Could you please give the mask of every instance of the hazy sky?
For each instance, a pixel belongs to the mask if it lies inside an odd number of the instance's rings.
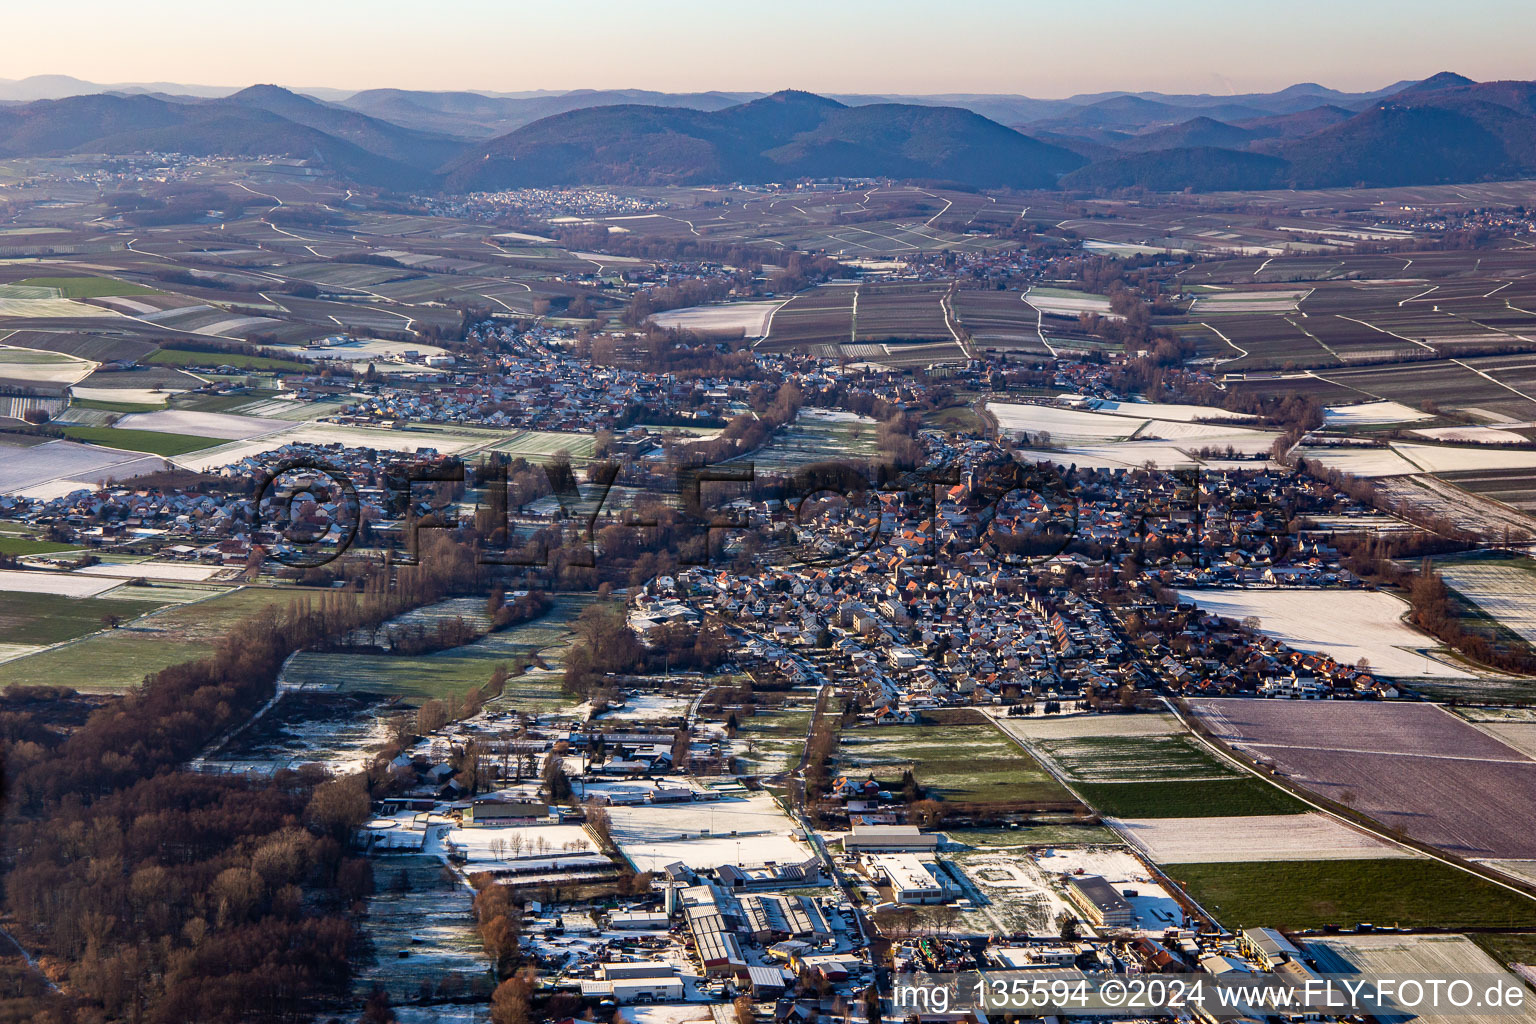
[[[173,81],[217,86],[270,82],[299,87],[520,90],[634,87],[673,91],[806,89],[831,92],[1012,92],[1044,97],[1117,89],[1224,93],[1269,90],[1304,80],[1358,91],[1451,69],[1478,79],[1536,78],[1536,4],[1528,0],[1269,0],[958,0],[768,0],[752,4],[727,0],[500,0],[270,0],[249,4],[202,0],[80,0],[62,7],[38,3],[6,4],[4,78],[56,73],[102,82]]]

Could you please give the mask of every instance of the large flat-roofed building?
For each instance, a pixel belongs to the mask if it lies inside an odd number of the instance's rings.
[[[939,838],[937,834],[923,834],[914,826],[872,826],[854,825],[851,835],[843,838],[844,851],[851,854],[902,852],[920,853],[936,850]]]
[[[926,863],[913,853],[875,854],[868,862],[882,874],[891,887],[895,902],[903,904],[929,904],[945,902],[951,895],[951,887],[938,865]]]
[[[1130,927],[1133,921],[1131,905],[1114,887],[1101,876],[1093,875],[1074,875],[1067,878],[1067,895],[1072,904],[1079,909],[1090,923],[1097,927]]]

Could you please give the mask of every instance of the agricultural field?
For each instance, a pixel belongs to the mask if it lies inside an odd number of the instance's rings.
[[[1536,568],[1527,561],[1516,563],[1457,560],[1441,560],[1435,567],[1447,585],[1501,625],[1530,643],[1536,644]]]
[[[40,444],[21,446],[0,445],[0,493],[19,494],[31,497],[52,497],[66,494],[75,489],[94,487],[109,479],[127,479],[138,474],[159,471],[164,465],[163,459],[138,452],[128,452],[65,440],[54,440]]]
[[[1323,590],[1225,590],[1201,589],[1178,591],[1181,599],[1236,623],[1255,616],[1263,633],[1302,651],[1327,655],[1341,664],[1354,666],[1364,658],[1374,672],[1393,678],[1469,679],[1474,674],[1432,656],[1440,642],[1401,622],[1407,604],[1383,592]]]
[[[1351,928],[1360,922],[1408,928],[1508,928],[1529,926],[1536,902],[1439,862],[1422,857],[1331,861],[1269,861],[1222,863],[1177,863],[1164,865],[1162,870],[1227,929],[1267,926],[1290,930],[1314,930],[1329,926]]]
[[[523,430],[514,432],[508,439],[491,444],[489,450],[506,453],[536,461],[547,461],[562,453],[568,454],[572,459],[578,461],[591,458],[595,451],[595,439],[594,435]]]
[[[750,771],[763,775],[770,775],[791,769],[798,764],[804,750],[812,712],[808,707],[781,707],[757,710],[753,715],[739,718],[739,727],[732,748]]]
[[[1109,296],[1069,289],[1048,287],[1032,287],[1023,297],[1026,303],[1043,314],[1075,318],[1082,313],[1090,313],[1107,317],[1112,317]]]
[[[1088,736],[1069,739],[1038,740],[1032,745],[1072,782],[1101,783],[1228,779],[1238,777],[1238,771],[1220,762],[1188,734],[1154,737]]]
[[[537,713],[570,706],[575,700],[562,692],[560,655],[572,636],[568,625],[591,600],[586,595],[566,595],[556,598],[555,606],[544,617],[496,632],[464,646],[421,656],[339,652],[301,652],[289,662],[283,679],[288,686],[298,689],[401,697],[410,702],[461,696],[472,687],[483,685],[499,665],[508,667],[537,655],[542,664],[510,679],[497,706]],[[396,625],[428,621],[433,609],[419,609],[411,615],[393,621]],[[446,610],[472,620],[474,613],[467,602],[451,602]]]
[[[224,440],[243,440],[275,432],[292,426],[287,421],[212,412],[201,412],[178,409],[168,409],[159,411],[135,413],[124,416],[114,424],[115,430],[187,435]]]
[[[1227,291],[1204,291],[1196,296],[1190,308],[1191,315],[1203,316],[1236,313],[1283,313],[1295,311],[1299,302],[1308,295],[1308,291],[1276,290],[1249,290]]]
[[[1071,803],[1073,797],[1029,755],[987,723],[884,727],[844,730],[837,762],[839,771],[853,780],[871,776],[884,783],[899,784],[904,770],[910,770],[927,795],[947,802],[983,804],[1021,802]]]
[[[785,350],[805,346],[815,351],[821,346],[835,346],[852,341],[854,302],[859,290],[856,285],[821,285],[820,287],[795,295],[773,314],[769,333],[760,345],[775,350]]]
[[[1189,703],[1202,725],[1216,737],[1249,757],[1268,763],[1289,782],[1371,818],[1408,837],[1469,859],[1536,859],[1536,833],[1527,827],[1536,799],[1536,761],[1438,707],[1427,704],[1200,699]]]
[[[975,346],[985,350],[1015,351],[1045,354],[1049,352],[1038,331],[1039,318],[1020,292],[966,289],[955,292],[953,303],[957,320],[968,331]]]
[[[128,282],[104,277],[69,276],[65,277],[43,277],[27,278],[16,282],[17,286],[44,288],[54,290],[63,298],[74,299],[140,295],[159,295],[156,290]]]
[[[73,598],[83,598],[97,596],[116,585],[116,581],[77,576],[73,573],[16,569],[0,569],[0,593],[51,595]]]
[[[1108,823],[1156,863],[1205,863],[1255,861],[1324,861],[1386,858],[1413,854],[1321,813],[1254,816],[1133,819],[1110,819]]]
[[[0,284],[0,319],[19,319],[23,320],[63,318],[115,318],[120,315],[114,311],[61,296],[56,288],[11,284]]]
[[[0,642],[29,650],[62,642],[104,629],[106,617],[114,616],[128,623],[169,603],[158,598],[154,589],[119,588],[107,596],[83,597],[12,590],[0,591]]]
[[[14,523],[0,523],[0,555],[19,557],[55,553],[76,550],[76,546],[68,543],[49,540],[38,530]]]
[[[880,456],[877,423],[871,418],[840,410],[801,408],[793,423],[777,431],[767,443],[757,450],[729,461],[752,462],[759,473],[792,471],[802,466],[823,461],[876,459]]]
[[[146,357],[144,361],[154,365],[172,367],[202,366],[207,367],[232,366],[240,369],[293,372],[304,372],[306,368],[304,363],[292,360],[277,359],[232,352],[205,352],[165,347]]]
[[[1106,816],[1121,819],[1263,816],[1297,814],[1305,809],[1303,804],[1261,779],[1244,775],[1226,779],[1099,783],[1075,783],[1073,789],[1093,808]]]
[[[707,335],[721,335],[757,339],[767,336],[774,313],[785,303],[776,301],[746,302],[682,308],[656,313],[649,320],[659,327],[694,332]]]
[[[168,458],[185,455],[226,444],[226,438],[114,427],[68,426],[63,429],[68,440],[138,453],[160,455]]]
[[[1271,785],[1217,759],[1195,741],[1172,715],[1160,713],[997,718],[999,726],[1028,746],[1088,804],[1101,813],[1114,818],[1168,818],[1292,814],[1303,809],[1299,803]]]
[[[306,592],[280,588],[250,587],[232,589],[208,586],[203,600],[183,600],[125,623],[121,628],[106,630],[0,665],[0,685],[69,685],[81,690],[117,690],[139,684],[145,676],[168,666],[201,658],[238,623],[268,608],[283,608],[295,600],[306,600]],[[152,601],[156,588],[121,587],[113,593],[131,592]],[[96,584],[118,585],[118,580],[82,576]],[[173,591],[185,595],[188,584],[173,584]]]
[[[854,344],[935,340],[953,341],[954,337],[946,324],[944,302],[949,286],[910,284],[880,285],[859,285],[854,311]]]
[[[57,352],[16,347],[0,344],[0,378],[25,384],[71,384],[90,374],[96,368],[94,363]]]

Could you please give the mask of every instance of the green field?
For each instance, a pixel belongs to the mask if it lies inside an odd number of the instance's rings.
[[[562,452],[566,452],[574,460],[590,459],[595,452],[596,440],[594,435],[524,430],[492,445],[491,450],[535,460],[550,459]]]
[[[145,601],[156,602],[162,593],[184,599],[199,591],[216,596],[193,603],[177,604],[148,614],[114,630],[99,633],[76,642],[0,664],[0,686],[11,684],[36,685],[64,684],[81,689],[113,690],[139,684],[146,675],[172,665],[207,656],[213,643],[227,634],[235,625],[266,607],[282,607],[308,593],[292,589],[250,587],[235,589],[172,584],[164,588],[155,586],[124,588],[143,595]],[[97,602],[118,604],[108,599],[61,599],[77,606]],[[91,631],[80,621],[72,634],[49,642],[71,638]],[[38,595],[9,595],[25,599],[28,608],[42,600]],[[94,610],[94,628],[100,629],[100,616],[113,609]]]
[[[166,408],[166,403],[153,404],[145,403],[120,402],[92,399],[83,399],[75,398],[70,403],[71,408],[91,409],[111,412],[128,413],[157,411]]]
[[[808,464],[832,460],[865,460],[879,458],[879,424],[866,418],[862,421],[826,418],[822,410],[802,409],[794,423],[778,430],[766,444],[753,452],[729,461],[752,462],[758,471],[778,472],[791,471]]]
[[[465,646],[421,656],[361,653],[302,652],[290,662],[285,678],[290,683],[355,692],[400,696],[415,700],[462,696],[469,688],[485,683],[498,665],[510,666],[516,660],[544,650],[547,670],[532,670],[509,681],[504,699],[507,705],[525,711],[547,711],[577,702],[562,692],[558,649],[570,640],[569,624],[592,599],[586,595],[562,595],[548,614],[534,621],[502,630]],[[416,621],[430,610],[421,610],[404,619]]]
[[[1328,925],[1351,927],[1363,921],[1380,926],[1455,928],[1526,928],[1536,921],[1536,903],[1444,864],[1426,859],[1389,858],[1380,860],[1255,862],[1165,865],[1164,871],[1228,929],[1263,926],[1287,929],[1316,929]]]
[[[77,546],[66,543],[22,537],[0,536],[0,555],[21,556],[80,550]]]
[[[253,370],[277,370],[295,372],[305,372],[313,368],[301,362],[229,352],[204,352],[170,348],[162,348],[144,359],[145,363],[178,367],[197,366],[220,366],[224,365]]]
[[[47,539],[39,529],[18,523],[0,523],[0,555],[20,556],[79,550],[76,545]],[[4,642],[4,633],[0,630],[0,642]]]
[[[1475,933],[1467,936],[1502,965],[1507,966],[1515,963],[1528,964],[1536,964],[1536,933]]]
[[[110,614],[119,616],[125,621],[137,618],[163,606],[166,602],[150,596],[154,592],[146,590],[144,599],[94,598],[71,598],[59,595],[0,592],[0,642],[11,644],[48,645],[76,638],[104,628],[102,618]],[[5,674],[16,662],[0,665],[0,679],[11,681]],[[13,538],[2,538],[0,542],[0,550]],[[140,588],[119,588],[121,592]]]
[[[142,452],[171,457],[231,443],[226,439],[109,427],[72,426],[64,428],[65,436],[71,440],[95,444],[110,448]]]
[[[27,286],[57,289],[61,297],[71,299],[141,295],[156,295],[162,293],[150,288],[106,277],[39,277],[26,279],[16,283]]]
[[[929,797],[960,803],[1074,802],[1072,797],[1039,763],[990,724],[934,724],[914,727],[904,726],[850,729],[843,732],[837,761],[838,771],[854,779],[872,775],[881,782],[896,783],[908,767]]]
[[[740,716],[736,743],[743,752],[741,756],[755,773],[772,774],[792,768],[797,764],[804,747],[812,711],[808,707],[801,709],[783,709],[763,710],[750,717]]]
[[[1094,809],[1107,816],[1122,818],[1213,817],[1303,813],[1308,808],[1299,801],[1273,786],[1252,777],[1238,777],[1229,779],[1075,783],[1074,787]]]

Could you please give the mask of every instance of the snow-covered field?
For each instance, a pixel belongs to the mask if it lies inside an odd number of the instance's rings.
[[[59,298],[16,298],[0,295],[0,317],[31,318],[115,318],[121,315],[115,311],[69,299]]]
[[[1036,715],[1017,717],[997,716],[997,722],[1007,731],[1026,740],[1072,739],[1084,737],[1110,736],[1123,737],[1149,737],[1173,735],[1182,732],[1183,728],[1172,715],[1161,713],[1133,714],[1095,714],[1083,713],[1067,715]]]
[[[1433,418],[1428,414],[1400,403],[1389,401],[1378,401],[1359,404],[1328,407],[1325,411],[1325,425],[1333,427],[1365,426],[1420,421]]]
[[[1108,819],[1109,824],[1158,863],[1206,863],[1229,862],[1368,859],[1411,855],[1397,846],[1392,846],[1317,812],[1292,815],[1141,819]]]
[[[43,498],[57,497],[79,488],[96,486],[108,479],[125,480],[133,476],[159,471],[165,466],[165,460],[157,456],[90,445],[64,440],[56,440],[28,447],[0,447],[0,493]]]
[[[629,721],[633,722],[648,721],[658,721],[685,716],[692,699],[688,697],[672,697],[657,693],[643,693],[626,696],[624,707],[603,713],[600,717],[604,722]]]
[[[1439,642],[1400,621],[1408,606],[1393,596],[1378,592],[1330,590],[1254,590],[1179,590],[1180,598],[1235,622],[1257,615],[1264,633],[1302,651],[1325,654],[1346,665],[1354,665],[1363,657],[1368,659],[1373,672],[1390,677],[1473,678],[1473,674],[1422,653],[1437,647]]]
[[[1093,411],[1105,414],[1145,419],[1174,421],[1217,420],[1250,421],[1255,418],[1249,415],[1230,411],[1215,407],[1185,404],[1141,402],[1118,402],[1101,400],[1091,403]]]
[[[62,353],[0,345],[0,378],[31,383],[58,384],[71,384],[89,375],[99,364]]]
[[[1007,433],[1036,435],[1049,433],[1052,444],[1089,444],[1130,438],[1145,421],[1122,416],[1114,416],[1043,405],[989,402],[986,407],[996,418],[1001,429]]]
[[[1436,441],[1443,441],[1473,443],[1527,443],[1527,438],[1515,431],[1485,426],[1450,426],[1445,427],[1417,429],[1412,431],[1414,435]]]
[[[1448,585],[1508,628],[1532,643],[1536,643],[1536,572],[1505,565],[1449,562],[1436,567]]]
[[[1193,315],[1254,312],[1275,313],[1295,311],[1300,300],[1308,294],[1308,290],[1296,291],[1229,291],[1201,294],[1195,299],[1190,311]]]
[[[1074,317],[1083,312],[1094,313],[1103,316],[1112,316],[1108,296],[1065,289],[1049,289],[1033,288],[1026,294],[1025,301],[1042,313]]]
[[[1020,450],[1020,454],[1036,462],[1052,462],[1063,466],[1072,465],[1085,469],[1139,469],[1149,463],[1160,469],[1192,468],[1202,463],[1182,447],[1169,442],[1149,440],[1076,446],[1047,451]],[[1263,467],[1265,462],[1246,462],[1243,468],[1254,469]]]
[[[779,301],[759,301],[688,307],[660,312],[652,315],[651,321],[663,329],[677,329],[708,333],[742,332],[746,338],[760,338],[767,335],[772,314],[783,303]]]
[[[135,413],[123,416],[115,425],[120,428],[239,440],[258,437],[292,427],[291,423],[283,420],[219,413],[184,410],[163,410],[147,413]]]
[[[648,870],[679,860],[695,869],[713,868],[726,863],[802,862],[813,855],[811,849],[791,836],[795,824],[766,793],[754,793],[744,798],[691,803],[609,807],[612,838],[640,869]]]
[[[122,580],[113,578],[83,577],[72,573],[0,569],[0,592],[60,595],[75,598],[93,597],[121,584]]]
[[[74,398],[82,400],[115,402],[150,405],[164,404],[169,396],[190,390],[198,384],[198,380],[187,376],[187,387],[174,389],[132,388],[72,387],[72,394]]]
[[[107,578],[116,580],[137,578],[189,582],[200,582],[211,578],[225,569],[221,566],[190,563],[151,560],[141,562],[101,563],[75,570],[73,574]]]
[[[1353,445],[1330,445],[1326,446],[1303,446],[1296,451],[1297,455],[1311,463],[1316,463],[1354,476],[1366,478],[1413,475],[1424,471],[1391,448]]]
[[[1487,470],[1536,468],[1536,445],[1523,449],[1502,449],[1471,447],[1458,447],[1412,443],[1394,443],[1393,449],[1424,472],[1446,472],[1464,470]]]

